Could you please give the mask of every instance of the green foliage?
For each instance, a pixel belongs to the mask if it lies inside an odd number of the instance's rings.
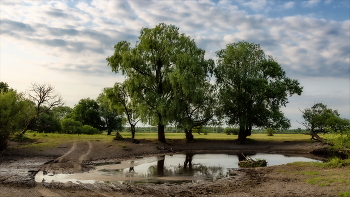
[[[61,126],[60,121],[55,115],[53,111],[54,110],[43,110],[43,112],[36,117],[28,128],[28,129],[41,132],[50,133],[57,132],[61,130]],[[47,108],[45,107],[44,107],[42,108]]]
[[[330,147],[331,149],[347,155],[350,156],[350,130],[346,130],[348,131],[345,131],[340,134],[335,133],[326,135],[326,140],[327,138],[328,142],[332,144],[333,146]]]
[[[80,122],[84,125],[89,125],[93,127],[98,129],[102,129],[103,127],[103,123],[100,114],[100,108],[98,104],[95,100],[88,98],[84,98],[86,99],[81,99],[78,104],[74,107],[72,112],[68,117]]]
[[[35,116],[30,119],[21,132],[21,135],[25,134],[25,132],[29,129],[34,129],[45,127],[48,125],[40,125],[40,123],[43,123],[42,120],[47,120],[48,114],[54,107],[62,106],[63,105],[63,101],[61,96],[54,91],[54,87],[48,84],[39,84],[33,83],[32,86],[28,95],[29,96],[29,100],[31,100],[35,106],[36,113]],[[41,117],[43,119],[41,120],[40,120],[40,116],[46,113],[46,117]],[[46,123],[48,122],[43,121]]]
[[[226,127],[223,132],[228,135],[232,135],[230,134],[234,135],[238,135],[239,131],[239,128]]]
[[[338,195],[341,197],[350,197],[350,192],[343,192]]]
[[[5,92],[7,92],[11,89],[9,89],[9,85],[5,82],[0,82],[0,93]]]
[[[265,130],[268,136],[273,136],[275,132],[275,130],[271,128],[269,128],[265,129]]]
[[[71,113],[72,113],[73,109],[71,107],[67,106],[56,106],[58,107],[54,107],[52,110],[52,112],[55,117],[56,118],[60,120],[64,118]]]
[[[83,134],[93,135],[94,134],[102,134],[102,131],[99,130],[89,125],[85,125],[80,128],[80,133]]]
[[[218,58],[215,73],[219,94],[220,111],[219,115],[226,118],[229,125],[238,125],[240,129],[239,138],[242,142],[248,136],[250,136],[253,126],[269,128],[288,128],[290,125],[289,120],[285,118],[280,108],[288,103],[287,97],[296,94],[300,95],[302,91],[298,81],[287,78],[285,72],[279,64],[270,56],[265,55],[263,51],[258,44],[241,41],[237,43],[229,44],[223,49],[216,52]]]
[[[33,106],[29,101],[24,98],[23,94],[17,92],[12,90],[5,92],[0,92],[0,150],[3,150],[7,148],[7,142],[10,136],[20,129],[24,127],[25,122],[26,122],[34,116],[34,110]]]
[[[133,102],[138,104],[137,109],[142,122],[150,124],[158,127],[158,140],[165,143],[164,127],[168,124],[176,120],[176,112],[179,111],[179,101],[177,96],[182,95],[184,99],[188,99],[188,95],[199,86],[197,80],[202,84],[203,78],[209,70],[208,64],[212,64],[212,60],[208,61],[204,59],[204,50],[198,48],[193,40],[183,34],[180,34],[178,28],[172,25],[167,25],[162,23],[153,28],[143,28],[140,33],[139,39],[136,43],[133,49],[127,41],[118,42],[115,46],[115,50],[112,56],[107,58],[108,63],[114,72],[120,72],[128,77],[124,83],[129,94]]]
[[[139,121],[139,115],[137,112],[135,104],[133,104],[127,91],[124,83],[115,83],[113,88],[106,88],[105,87],[104,92],[109,103],[110,103],[110,107],[117,110],[120,114],[124,113],[126,117],[126,120],[130,126],[130,131],[132,134],[132,138],[136,137],[135,136],[135,132],[136,132],[135,126]]]
[[[325,105],[321,103],[316,103],[310,108],[306,108],[303,112],[302,110],[304,120],[305,120],[302,124],[312,133],[327,132],[331,131],[333,132],[342,134],[343,133],[350,129],[350,124],[349,120],[340,118],[340,115],[337,110],[330,109]]]
[[[81,129],[83,125],[80,121],[77,121],[71,118],[66,118],[61,120],[62,130],[63,133],[72,134],[81,134]]]
[[[107,129],[108,136],[109,135],[111,135],[111,132],[115,129],[121,131],[122,129],[122,116],[118,113],[118,109],[112,102],[108,97],[105,90],[98,96],[97,101],[99,105],[100,113],[100,115],[102,119],[103,125],[103,129]]]

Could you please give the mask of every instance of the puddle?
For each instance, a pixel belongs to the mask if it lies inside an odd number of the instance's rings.
[[[217,154],[196,154],[189,153],[185,154],[166,155],[161,157],[148,157],[137,159],[127,160],[113,164],[101,165],[95,167],[95,169],[88,172],[71,174],[56,174],[39,171],[34,179],[38,182],[42,182],[43,178],[47,182],[56,182],[91,183],[99,182],[132,183],[173,183],[213,181],[229,176],[230,170],[239,168],[238,162],[243,159],[241,155]],[[279,165],[299,161],[320,161],[304,157],[286,156],[278,154],[256,154],[248,156],[255,159],[267,159],[267,166]]]

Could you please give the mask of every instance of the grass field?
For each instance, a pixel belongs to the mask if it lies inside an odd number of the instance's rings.
[[[114,133],[108,136],[106,133],[102,134],[94,135],[76,135],[68,134],[46,133],[29,132],[25,134],[26,138],[30,140],[34,140],[41,143],[35,143],[27,146],[55,146],[58,144],[67,142],[80,141],[96,140],[109,142],[114,139],[115,135]],[[270,141],[310,141],[310,136],[303,134],[276,134],[273,136],[267,136],[267,134],[253,134],[247,138],[250,139],[259,141],[263,140]],[[197,139],[225,140],[232,140],[237,139],[238,135],[227,135],[223,133],[209,133],[206,135],[202,134],[194,133],[194,138]],[[140,139],[157,140],[157,133],[136,133],[135,139]],[[182,133],[165,133],[166,139],[185,139],[185,135]],[[125,138],[131,138],[131,134],[128,132],[122,132],[121,135]]]
[[[274,134],[274,136],[267,136],[267,134],[252,134],[252,135],[248,137],[248,139],[257,140],[279,141],[306,141],[310,140],[310,136],[309,135],[301,134]],[[195,139],[203,139],[224,140],[232,140],[237,139],[238,135],[229,135],[222,133],[208,133],[207,135],[195,133],[193,134]],[[157,133],[136,133],[135,138],[138,139],[157,139]],[[166,139],[185,139],[185,134],[181,133],[166,133],[165,135]],[[122,137],[130,138],[132,134],[128,133],[121,133]]]

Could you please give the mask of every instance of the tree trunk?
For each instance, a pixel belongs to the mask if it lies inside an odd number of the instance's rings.
[[[184,132],[185,130],[186,140],[189,141],[193,141],[194,139],[192,132],[192,130],[185,129]]]
[[[158,141],[165,143],[166,143],[165,135],[164,128],[165,130],[165,126],[161,124],[158,124]]]
[[[239,133],[238,136],[238,143],[242,143],[246,140],[247,136],[248,136],[246,132],[248,131],[243,127],[240,127]]]
[[[242,143],[246,140],[247,136],[251,136],[252,127],[251,125],[246,127],[244,126],[240,126],[240,128],[238,136],[238,143]]]
[[[132,138],[133,140],[135,137],[135,131],[136,133],[135,125],[131,124],[130,127]]]
[[[111,135],[112,129],[108,128],[107,133],[107,135]]]
[[[25,126],[21,132],[20,135],[24,135],[27,130],[28,130],[29,126],[31,126],[31,123],[32,125],[36,117],[35,117],[31,119],[30,120]]]

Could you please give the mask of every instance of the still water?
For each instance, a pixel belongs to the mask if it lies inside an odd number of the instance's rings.
[[[217,179],[228,177],[230,170],[239,168],[238,162],[243,159],[241,155],[219,154],[196,154],[188,153],[186,154],[178,154],[161,156],[138,158],[140,159],[127,160],[111,164],[95,166],[97,167],[89,172],[70,174],[58,174],[48,173],[44,175],[43,171],[38,172],[35,178],[36,182],[41,182],[44,178],[46,182],[72,182],[93,183],[97,181],[105,182],[128,183],[172,183],[214,181]],[[314,161],[319,162],[316,160],[304,157],[286,156],[278,154],[258,154],[248,156],[254,159],[266,159],[268,163],[266,164],[269,166],[285,164],[298,161]]]

